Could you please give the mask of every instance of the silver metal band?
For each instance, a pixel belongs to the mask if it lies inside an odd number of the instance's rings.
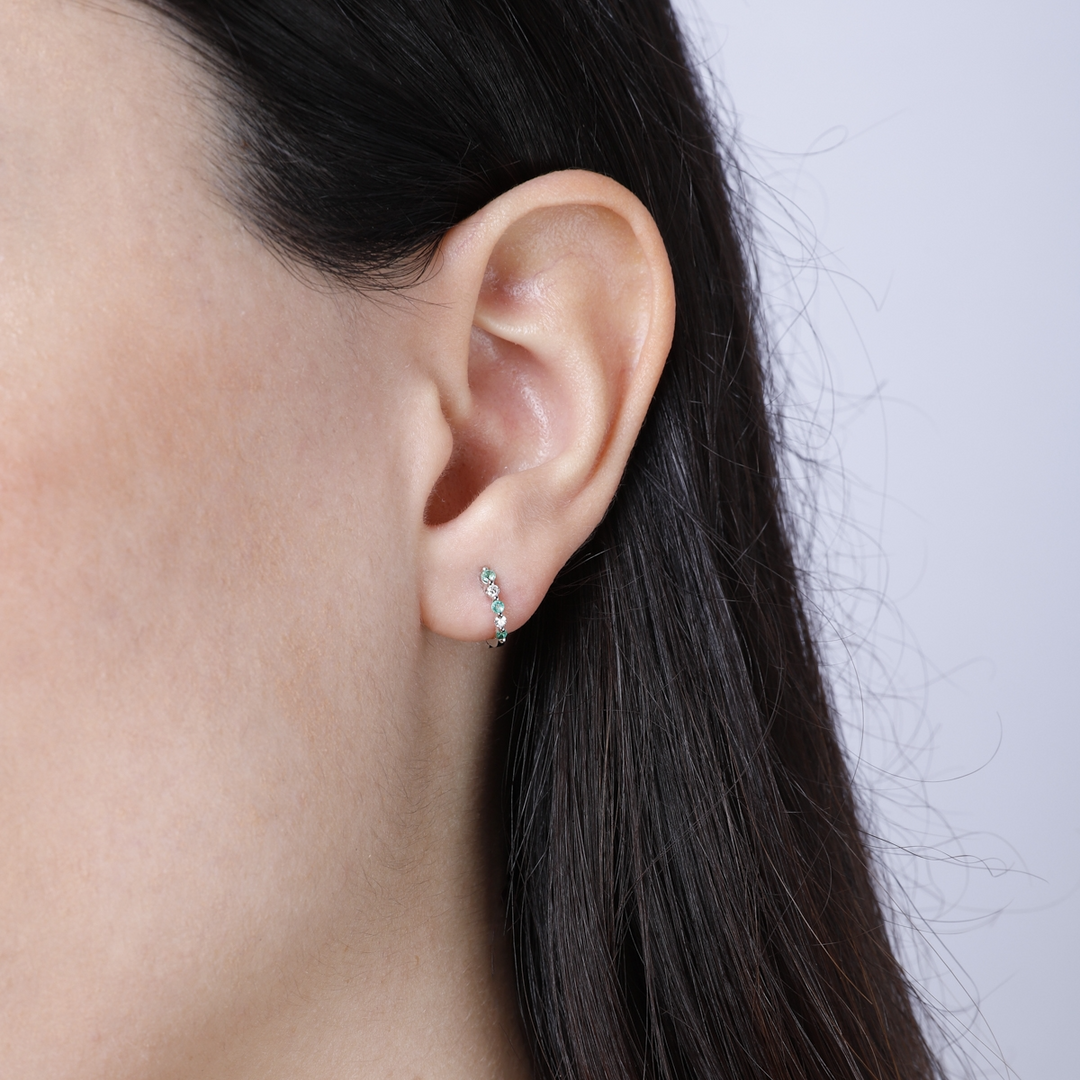
[[[484,566],[480,574],[480,581],[486,594],[491,600],[491,609],[494,615],[495,637],[488,643],[493,647],[498,647],[505,644],[507,637],[505,609],[504,602],[499,599],[500,590],[496,580],[496,572]]]

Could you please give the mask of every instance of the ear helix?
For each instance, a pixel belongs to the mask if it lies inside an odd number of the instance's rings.
[[[486,594],[491,600],[491,609],[494,615],[495,637],[488,641],[489,647],[498,647],[505,644],[507,637],[505,609],[504,602],[499,598],[500,589],[496,582],[496,572],[484,566],[480,574],[480,581]]]

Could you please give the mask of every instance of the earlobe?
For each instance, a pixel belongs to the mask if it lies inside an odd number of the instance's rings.
[[[506,193],[452,232],[444,243],[435,282],[453,310],[471,307],[472,323],[466,339],[448,318],[443,346],[468,355],[446,355],[440,382],[444,415],[453,435],[453,451],[429,498],[422,527],[421,608],[424,623],[437,633],[461,640],[493,640],[493,613],[480,570],[496,569],[506,630],[518,628],[536,609],[558,571],[599,522],[611,500],[648,407],[670,345],[674,316],[673,284],[663,244],[651,216],[631,193],[609,178],[577,171],[546,175]]]

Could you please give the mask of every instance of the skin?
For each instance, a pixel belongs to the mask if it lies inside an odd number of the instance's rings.
[[[500,849],[493,821],[492,701],[502,654],[484,647],[493,619],[476,577],[483,564],[497,568],[512,632],[534,611],[558,569],[598,522],[612,496],[666,357],[674,314],[670,273],[655,225],[634,197],[613,182],[587,173],[551,174],[509,192],[449,234],[427,279],[406,295],[366,297],[282,263],[230,207],[214,180],[215,120],[196,67],[140,9],[51,0],[6,0],[0,7],[0,1075],[51,1078],[528,1076],[500,910]]]

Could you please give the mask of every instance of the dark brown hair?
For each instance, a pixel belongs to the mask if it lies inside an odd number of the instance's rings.
[[[509,859],[508,904],[521,1006],[538,1076],[568,1080],[719,1078],[726,1080],[927,1080],[940,1072],[915,1018],[912,993],[893,955],[793,560],[751,287],[730,182],[732,172],[666,0],[147,0],[191,43],[219,80],[238,208],[278,251],[359,287],[391,287],[422,272],[448,229],[512,186],[553,169],[584,168],[614,177],[650,208],[668,248],[677,295],[677,327],[668,365],[612,508],[592,537],[562,571],[539,611],[511,642],[504,716],[508,739],[505,797]]]

